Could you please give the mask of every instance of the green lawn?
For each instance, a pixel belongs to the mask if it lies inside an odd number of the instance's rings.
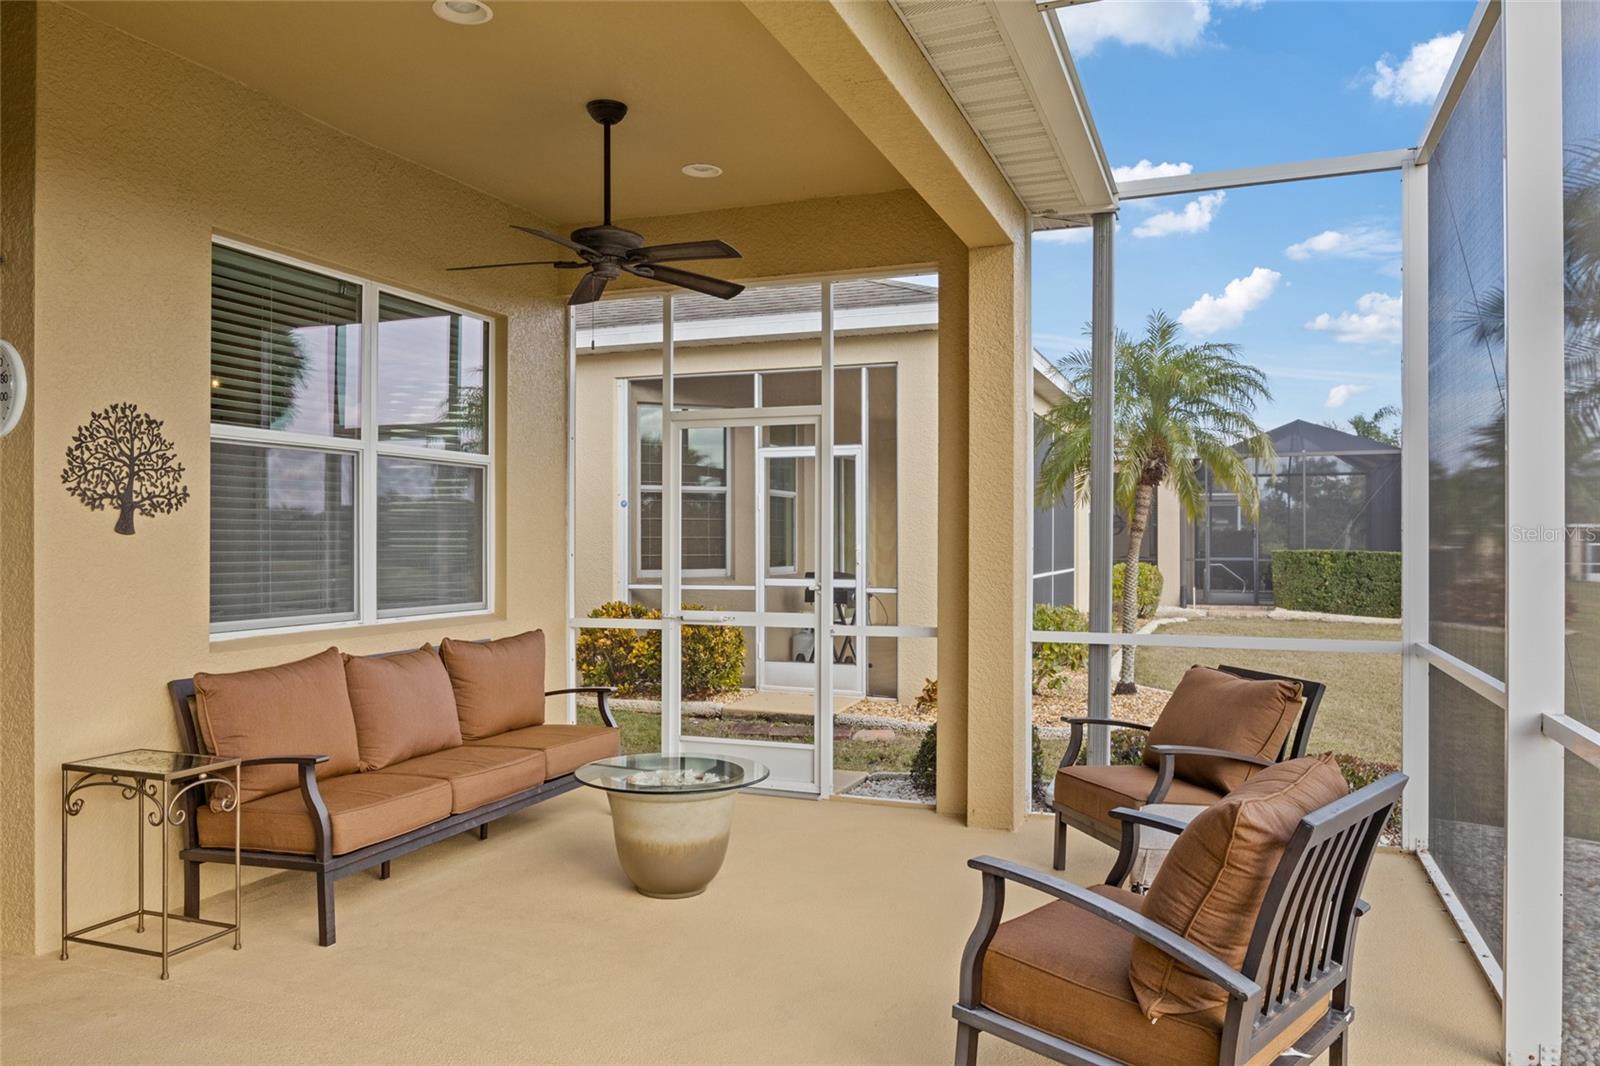
[[[1172,689],[1190,665],[1216,666],[1222,663],[1321,681],[1327,686],[1307,751],[1333,751],[1390,763],[1401,761],[1401,659],[1400,655],[1259,651],[1215,651],[1203,649],[1141,647],[1136,654],[1137,683]],[[1318,639],[1400,640],[1400,625],[1225,618],[1193,620],[1161,628],[1160,633],[1176,635],[1216,635]]]

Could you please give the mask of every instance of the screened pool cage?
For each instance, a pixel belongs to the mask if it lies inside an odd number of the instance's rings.
[[[1034,631],[1032,641],[1089,645],[1089,715],[1110,717],[1110,653],[1117,646],[1203,648],[1208,656],[1260,651],[1296,655],[1310,677],[1320,655],[1394,656],[1401,663],[1405,847],[1414,850],[1503,1002],[1503,1058],[1508,1065],[1600,1062],[1600,629],[1600,274],[1600,5],[1589,0],[1480,2],[1417,146],[1364,155],[1130,182],[1119,187],[1121,201],[1384,172],[1399,174],[1403,246],[1401,449],[1368,448],[1303,425],[1263,488],[1262,517],[1250,524],[1214,487],[1189,556],[1195,596],[1260,602],[1271,594],[1270,553],[1279,546],[1397,548],[1402,552],[1403,615],[1399,641],[1184,635],[1184,627],[1127,635],[1112,631],[1110,595],[1113,535],[1112,302],[1114,216],[1094,216],[1093,453],[1090,476],[1088,633]],[[1091,729],[1091,759],[1109,758],[1107,730]]]
[[[1254,518],[1237,494],[1216,483],[1209,468],[1198,463],[1204,498],[1201,520],[1185,525],[1182,604],[1273,604],[1272,554],[1282,549],[1325,549],[1396,552],[1401,548],[1401,452],[1398,446],[1297,419],[1267,432],[1277,458],[1270,461],[1248,460],[1255,474],[1258,503]]]

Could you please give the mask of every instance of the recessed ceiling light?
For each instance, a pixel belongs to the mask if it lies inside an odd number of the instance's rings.
[[[439,17],[450,22],[467,25],[483,24],[493,18],[493,10],[482,0],[434,0],[432,10]]]
[[[723,172],[721,167],[707,163],[691,163],[682,167],[682,173],[688,176],[698,178],[714,178],[720,176]]]

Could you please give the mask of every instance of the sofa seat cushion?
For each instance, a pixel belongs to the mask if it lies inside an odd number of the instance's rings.
[[[1218,1062],[1224,1011],[1219,1007],[1190,1015],[1170,1015],[1153,1024],[1144,1017],[1128,979],[1129,962],[1135,936],[1068,902],[1056,901],[1002,923],[985,955],[982,972],[982,1005],[1008,1017],[1072,1041],[1131,1066],[1183,1066]],[[1326,1012],[1325,1002],[1251,1059],[1251,1063],[1269,1063]],[[1143,898],[1125,890],[1102,885],[1089,890],[1137,911]]]
[[[413,651],[387,655],[344,656],[346,681],[356,727],[361,770],[376,770],[419,756],[462,744],[451,680],[437,652],[429,646]]]
[[[344,664],[338,649],[330,648],[319,654],[287,664],[233,673],[195,675],[197,720],[206,749],[214,755],[240,758],[326,755],[328,760],[316,768],[318,779],[352,773],[359,767],[359,751],[354,718],[345,681]],[[241,797],[244,802],[297,787],[299,770],[293,765],[248,766],[242,770]],[[212,810],[220,810],[221,790],[212,797]]]
[[[1262,769],[1250,781],[1200,813],[1174,841],[1144,900],[1143,913],[1234,967],[1242,966],[1267,891],[1290,839],[1306,815],[1346,796],[1349,787],[1331,754],[1291,760]],[[1215,1007],[1227,1002],[1221,987],[1181,966],[1153,946],[1141,943],[1134,946],[1128,974],[1145,1015],[1152,1019]]]
[[[441,642],[440,654],[451,679],[462,737],[466,740],[478,739],[545,722],[544,682],[546,643],[542,629],[505,638],[483,642],[463,641],[446,638]]]
[[[545,754],[545,772],[550,779],[570,773],[586,763],[620,754],[620,730],[602,725],[577,725],[545,724],[507,732],[481,740],[470,746],[487,746],[539,750]]]
[[[1110,816],[1109,811],[1117,807],[1143,808],[1156,781],[1157,771],[1143,764],[1136,765],[1090,766],[1082,765],[1063,768],[1057,771],[1054,794],[1056,803],[1084,814],[1120,835],[1121,823]],[[1222,797],[1218,792],[1175,778],[1161,803],[1208,806]]]
[[[1244,678],[1223,670],[1195,665],[1186,671],[1146,738],[1144,763],[1159,769],[1160,758],[1151,746],[1164,744],[1206,747],[1276,760],[1303,705],[1300,682],[1277,679],[1263,680]],[[1250,764],[1201,756],[1178,756],[1174,765],[1177,778],[1224,793],[1246,782],[1257,769]]]
[[[541,784],[545,781],[545,754],[541,751],[505,747],[496,748],[473,745],[450,748],[395,764],[383,773],[423,777],[446,781],[452,790],[452,813],[463,813]]]
[[[343,854],[382,842],[450,816],[452,789],[444,779],[380,772],[348,774],[319,782],[319,791],[330,816],[332,854]],[[248,850],[315,854],[315,838],[312,823],[299,788],[245,802],[239,813],[241,847]],[[197,827],[202,847],[232,847],[234,815],[203,808],[198,812]]]

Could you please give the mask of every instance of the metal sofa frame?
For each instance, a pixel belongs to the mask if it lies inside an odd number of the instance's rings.
[[[315,848],[311,854],[240,849],[239,861],[246,866],[310,872],[316,874],[319,944],[326,947],[336,943],[334,885],[338,879],[377,866],[379,879],[388,879],[391,860],[452,836],[476,829],[481,840],[487,838],[489,822],[574,789],[581,783],[570,772],[533,787],[352,852],[333,855],[330,815],[319,791],[315,766],[328,761],[325,753],[243,759],[241,766],[292,765],[298,769],[299,788],[312,824]],[[195,918],[199,913],[201,863],[234,863],[233,847],[204,847],[199,842],[196,812],[202,790],[194,790],[184,795],[181,819],[185,841],[179,855],[183,863],[184,915]],[[169,681],[168,690],[175,709],[185,750],[204,751],[195,710],[195,687],[192,677]],[[580,687],[549,690],[544,696],[587,693],[597,695],[600,716],[606,725],[617,729],[617,722],[609,706],[610,687]]]

